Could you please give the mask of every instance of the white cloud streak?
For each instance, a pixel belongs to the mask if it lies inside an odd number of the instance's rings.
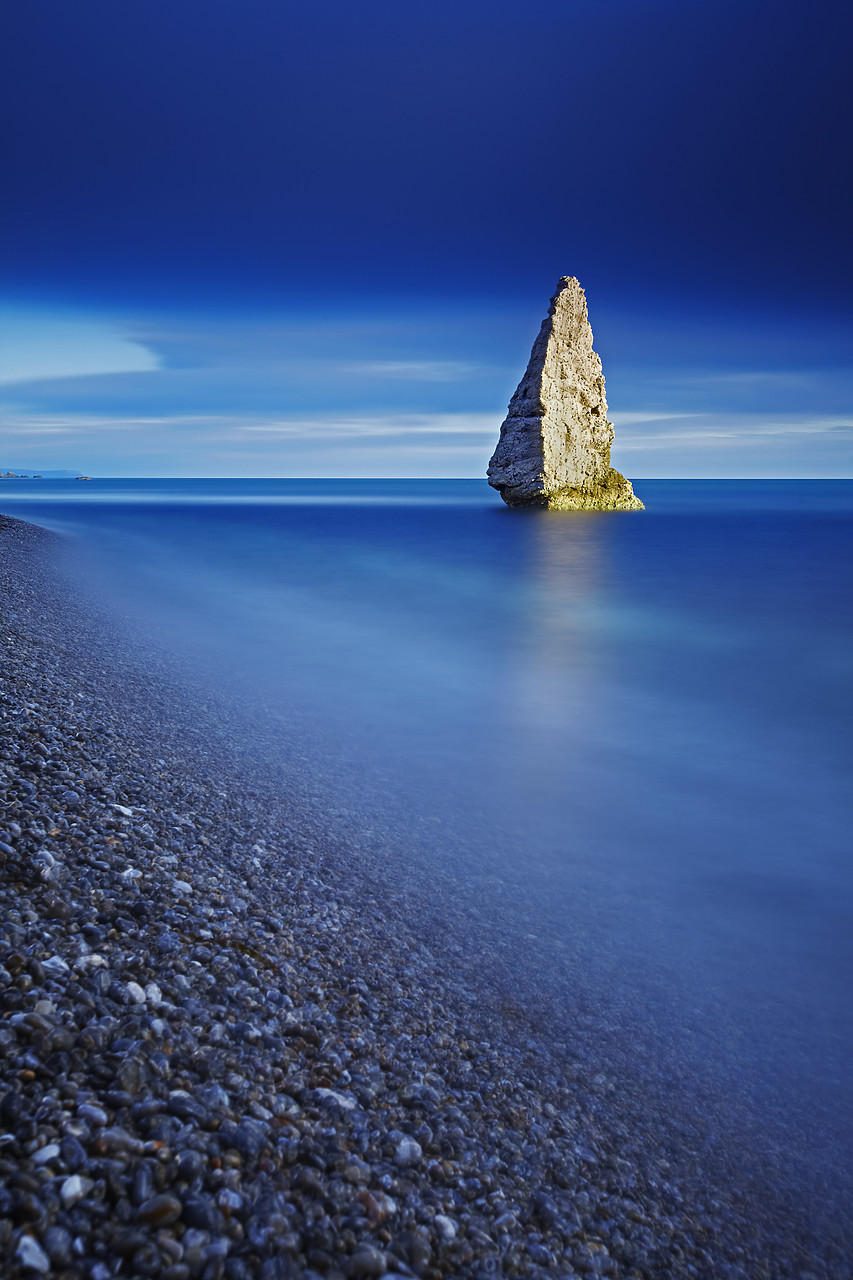
[[[816,436],[841,438],[853,433],[853,415],[818,415],[807,417],[756,414],[750,415],[700,414],[682,415],[626,415],[616,417],[617,428],[621,423],[627,429],[617,437],[620,451],[633,451],[669,447],[676,443],[683,449],[706,447],[714,441],[736,444],[753,443],[763,438]],[[652,425],[669,421],[679,424],[673,428],[664,426],[660,431],[649,430],[633,431],[629,428],[635,424]]]
[[[609,409],[609,415],[617,428],[642,423],[662,421],[672,419],[682,420],[700,415],[692,413],[645,411],[631,411],[627,412],[615,411]]]
[[[399,360],[379,361],[364,360],[336,365],[335,370],[341,374],[384,379],[436,382],[460,381],[482,372],[482,366],[465,362],[451,361],[403,361]]]
[[[404,438],[425,435],[470,436],[496,436],[500,420],[493,414],[464,413],[454,414],[397,414],[354,416],[323,415],[253,421],[223,415],[101,416],[78,414],[44,416],[13,412],[4,416],[3,425],[8,434],[30,435],[56,433],[76,433],[81,435],[139,430],[141,434],[159,430],[182,429],[203,433],[211,440],[246,440],[256,437],[278,436],[310,442],[318,439],[342,438],[346,439],[390,437]]]
[[[334,416],[291,419],[259,424],[247,424],[239,429],[248,434],[275,434],[286,436],[363,437],[408,437],[418,435],[457,435],[496,436],[500,421],[493,414],[445,414],[437,413],[428,415],[398,414],[343,417]]]

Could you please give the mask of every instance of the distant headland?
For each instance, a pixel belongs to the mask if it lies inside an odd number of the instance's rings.
[[[610,465],[610,452],[615,427],[608,419],[601,360],[594,350],[584,291],[575,277],[562,277],[531,353],[528,367],[510,403],[488,471],[488,480],[510,507],[529,506],[566,510],[620,510],[643,509],[643,503],[635,496],[630,482]]]
[[[32,469],[19,469],[0,472],[0,480],[14,480],[18,479],[31,480],[51,480],[62,479],[88,480],[92,478],[77,471],[63,470],[45,470],[39,471]]]

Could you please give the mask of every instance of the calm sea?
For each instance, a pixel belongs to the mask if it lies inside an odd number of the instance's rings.
[[[287,728],[288,751],[318,780],[329,815],[353,833],[353,858],[380,830],[387,877],[422,883],[424,911],[448,920],[447,946],[504,975],[506,989],[537,1010],[541,1034],[560,1041],[593,1026],[605,1075],[625,1075],[702,1100],[703,1124],[750,1133],[814,1181],[848,1170],[853,1099],[853,870],[850,799],[853,482],[642,481],[645,513],[508,512],[484,483],[469,481],[123,481],[3,483],[0,509],[71,535],[69,567],[192,660],[212,689],[259,699]]]

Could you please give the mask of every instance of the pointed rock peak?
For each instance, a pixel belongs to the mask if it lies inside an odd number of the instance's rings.
[[[509,506],[537,506],[558,509],[643,509],[628,480],[610,466],[610,451],[615,429],[608,419],[601,360],[594,350],[584,291],[575,277],[561,278],[533,347],[527,370],[511,400],[488,471],[489,482]]]

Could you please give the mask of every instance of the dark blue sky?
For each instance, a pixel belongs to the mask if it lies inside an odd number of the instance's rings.
[[[850,5],[759,0],[435,0],[431,3],[258,0],[35,0],[4,6],[2,276],[17,344],[6,387],[13,464],[30,465],[20,451],[78,450],[72,465],[203,472],[203,434],[188,443],[184,463],[122,427],[123,452],[104,446],[108,415],[142,418],[211,417],[210,371],[228,367],[227,411],[239,417],[242,368],[248,413],[374,417],[476,414],[501,416],[558,275],[576,274],[586,288],[614,414],[698,420],[714,414],[800,414],[821,398],[833,449],[849,450],[850,381],[844,382],[851,292]],[[306,429],[307,455],[257,455],[264,469],[309,465],[313,448],[329,445]],[[306,367],[332,358],[328,401],[302,387]],[[810,442],[797,442],[790,467],[808,474]],[[733,377],[766,385],[739,399]],[[353,470],[353,460],[333,447],[327,462]],[[717,378],[715,394],[696,392],[695,378]],[[49,422],[63,419],[66,439],[49,441]],[[95,447],[82,432],[87,414],[100,433]],[[388,440],[364,454],[374,471]],[[694,378],[690,394],[675,395],[677,379]],[[269,357],[260,371],[249,332]],[[34,341],[46,366],[32,375]],[[88,365],[79,352],[82,332],[89,333]],[[681,466],[669,441],[666,468]],[[800,376],[800,398],[783,382]],[[24,424],[43,423],[38,442]],[[247,403],[261,384],[263,405]]]

